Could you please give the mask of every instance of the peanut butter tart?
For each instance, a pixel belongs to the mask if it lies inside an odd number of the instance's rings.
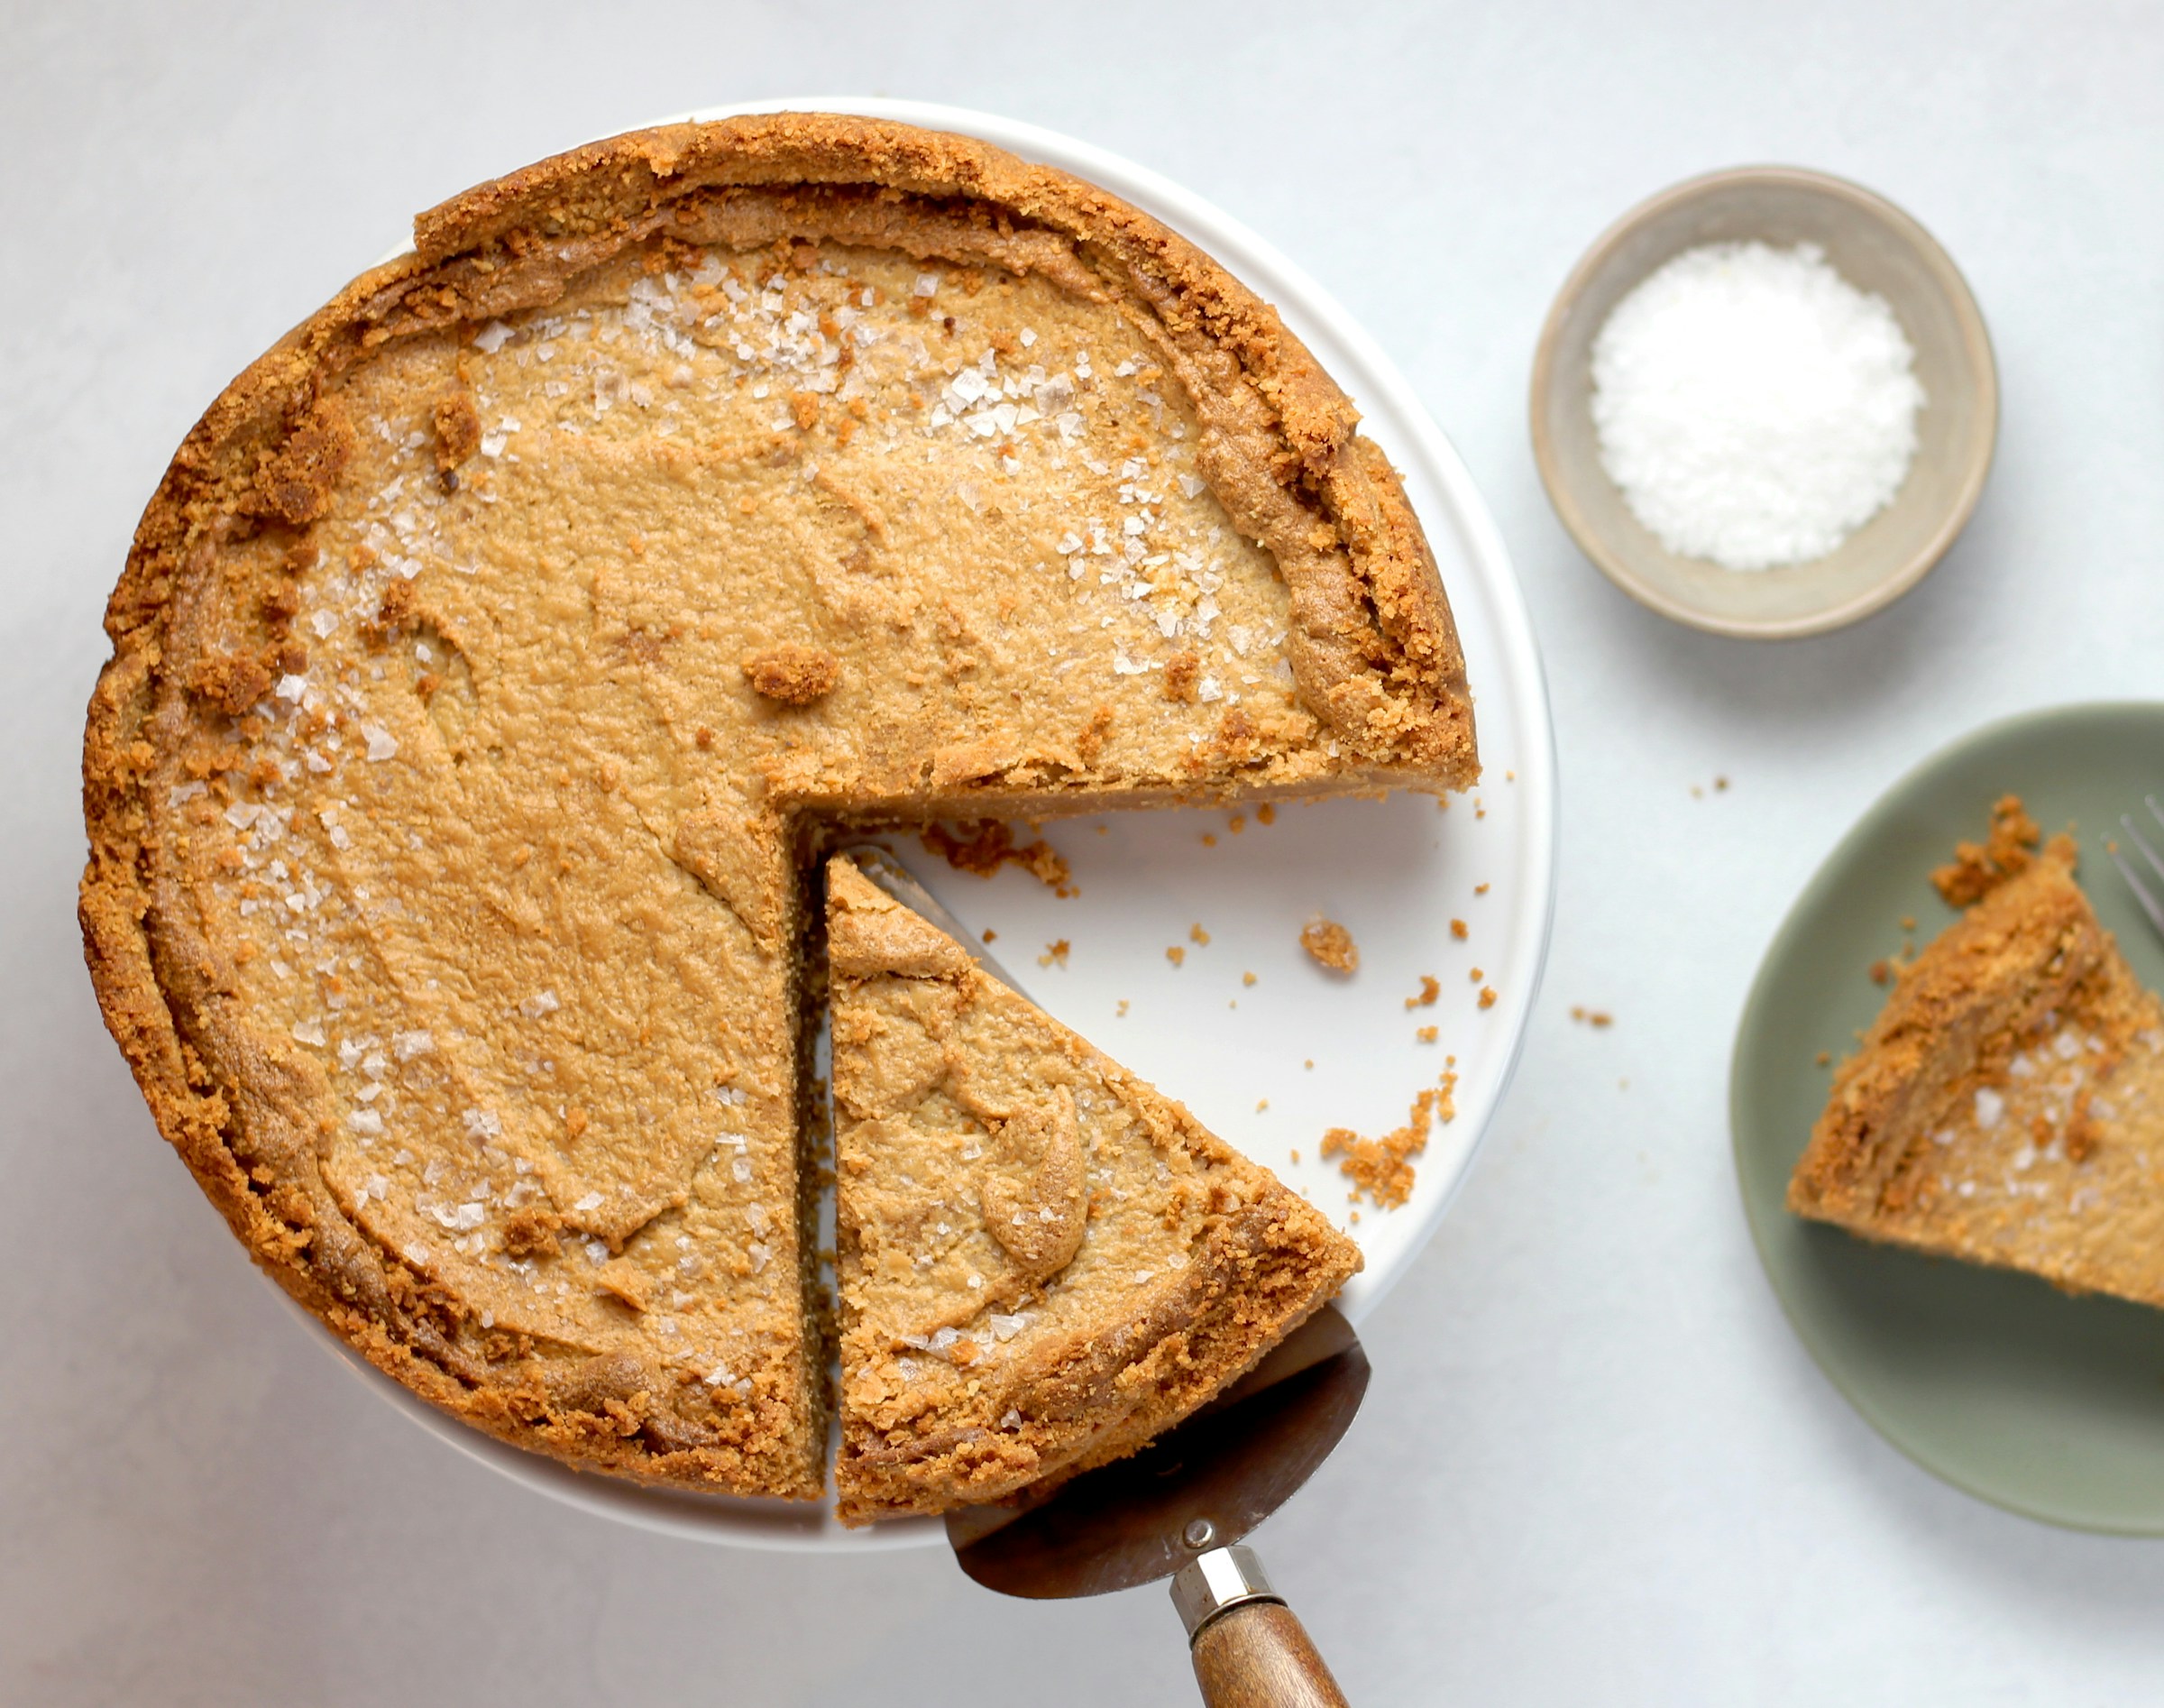
[[[82,925],[99,1001],[162,1132],[261,1266],[380,1368],[481,1429],[584,1468],[721,1492],[812,1498],[823,1487],[831,1310],[817,1260],[804,876],[821,827],[1469,785],[1479,768],[1460,648],[1432,556],[1397,479],[1344,397],[1269,308],[1182,239],[1097,188],[966,138],[842,117],[797,114],[672,126],[587,146],[466,193],[416,220],[416,252],[360,278],[235,380],[185,441],[146,512],[105,620],[114,647],[88,712]],[[1256,1323],[1240,1316],[1211,1362],[1183,1368],[1165,1333],[1136,1341],[1127,1410],[1032,1419],[993,1469],[942,1472],[971,1489],[1113,1451],[1246,1354]],[[1076,1129],[1224,1182],[1252,1208],[1252,1179],[1111,1068],[1073,1068]],[[1270,1299],[1320,1298],[1345,1253],[1318,1235],[1271,1257]],[[1175,1248],[1199,1258],[1253,1218],[1184,1208]],[[859,1511],[924,1504],[899,1470],[875,1489],[852,1470]],[[1023,1307],[1020,1260],[983,1272],[1006,1318]],[[1028,1331],[986,1345],[987,1367],[1039,1354]],[[969,1071],[1005,1086],[990,1019]]]

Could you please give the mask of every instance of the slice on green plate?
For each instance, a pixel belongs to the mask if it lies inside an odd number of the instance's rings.
[[[2073,828],[2082,846],[2081,878],[2099,916],[2145,984],[2164,987],[2164,949],[2103,852],[2121,814],[2164,787],[2164,704],[2123,703],[2057,708],[1994,724],[1932,757],[1878,801],[1821,866],[1774,937],[1744,1009],[1731,1069],[1731,1125],[1746,1212],[1770,1279],[1801,1338],[1836,1385],[1891,1442],[1925,1467],[1977,1496],[2046,1521],[2104,1531],[2164,1536],[2164,1311],[2099,1297],[2070,1298],[2033,1279],[1876,1246],[1789,1214],[1783,1197],[1832,1079],[1819,1053],[1839,1061],[1885,1000],[1866,969],[1909,941],[1922,945],[1957,917],[1932,891],[1928,876],[1960,839],[1978,836],[1994,800],[2016,793],[2047,832]]]

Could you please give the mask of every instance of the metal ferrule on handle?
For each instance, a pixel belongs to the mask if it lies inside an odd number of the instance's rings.
[[[1252,1550],[1234,1545],[1205,1552],[1174,1575],[1170,1592],[1189,1637],[1191,1659],[1206,1708],[1346,1708],[1345,1698],[1295,1614],[1271,1587]]]
[[[1171,1580],[1170,1593],[1191,1644],[1209,1621],[1241,1603],[1261,1601],[1282,1602],[1283,1598],[1272,1589],[1255,1553],[1247,1547],[1237,1545],[1208,1551],[1181,1569]]]

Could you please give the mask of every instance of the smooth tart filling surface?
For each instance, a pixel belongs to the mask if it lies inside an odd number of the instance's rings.
[[[594,145],[469,193],[417,222],[417,253],[363,277],[236,381],[183,445],[146,516],[107,618],[115,650],[93,702],[86,749],[85,941],[102,1004],[165,1134],[268,1271],[381,1367],[481,1428],[591,1468],[739,1493],[813,1497],[822,1486],[829,1311],[817,1272],[802,870],[818,825],[1469,784],[1478,770],[1461,655],[1431,557],[1394,476],[1341,394],[1270,311],[1186,243],[1094,188],[967,140],[860,121],[798,115],[670,128]]]

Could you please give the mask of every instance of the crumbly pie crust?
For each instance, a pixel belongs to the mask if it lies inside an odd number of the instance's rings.
[[[99,1001],[162,1132],[267,1272],[383,1370],[480,1428],[584,1467],[691,1487],[810,1498],[821,1489],[829,1327],[811,1229],[817,1190],[802,871],[821,825],[1469,785],[1478,764],[1461,653],[1432,557],[1396,478],[1336,387],[1266,307],[1187,243],[1099,189],[967,139],[861,120],[798,114],[660,128],[577,150],[459,197],[416,220],[416,253],[362,276],[234,381],[181,446],[144,517],[105,620],[115,649],[88,711],[81,923]]]

